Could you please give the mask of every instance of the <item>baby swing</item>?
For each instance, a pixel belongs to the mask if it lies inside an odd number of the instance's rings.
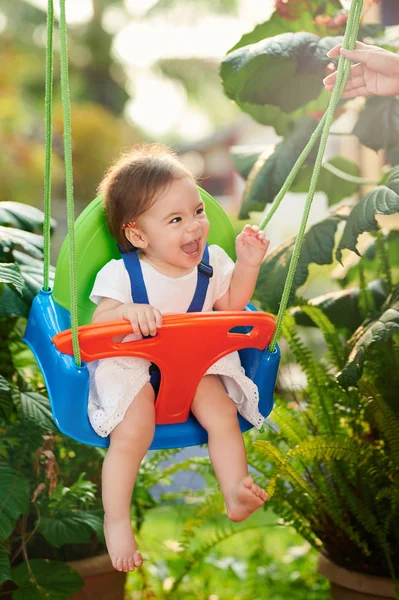
[[[125,343],[113,342],[114,336],[131,334],[131,327],[128,321],[89,324],[95,307],[88,299],[96,274],[104,264],[113,258],[120,258],[119,248],[108,232],[101,196],[90,203],[74,224],[72,161],[65,0],[60,0],[60,25],[61,86],[64,117],[64,144],[68,225],[68,235],[61,249],[56,268],[54,292],[49,285],[51,192],[52,70],[52,44],[54,20],[53,0],[48,0],[46,70],[46,130],[44,252],[44,285],[32,304],[24,339],[34,354],[44,377],[55,422],[61,432],[83,443],[104,447],[109,446],[109,439],[98,436],[91,427],[87,414],[89,375],[85,362],[116,356],[138,356],[156,364],[161,372],[161,381],[156,403],[156,430],[151,449],[182,447],[205,443],[208,436],[190,412],[191,401],[201,378],[212,363],[238,349],[246,374],[259,387],[259,410],[266,418],[273,407],[273,394],[280,356],[277,342],[288,301],[308,217],[334,112],[349,75],[350,63],[342,57],[339,62],[337,83],[331,97],[329,107],[274,202],[260,229],[264,228],[276,210],[310,151],[321,135],[320,145],[304,213],[294,249],[276,323],[272,315],[257,312],[250,303],[243,312],[204,313],[192,312],[181,315],[166,315],[156,337]],[[234,232],[226,214],[217,202],[204,190],[199,189],[211,225],[208,242],[220,245],[234,259]],[[357,37],[363,0],[352,0],[343,47],[353,48]],[[208,266],[204,257],[198,268],[198,287],[206,287],[209,280]],[[247,431],[252,425],[239,415],[241,431]]]

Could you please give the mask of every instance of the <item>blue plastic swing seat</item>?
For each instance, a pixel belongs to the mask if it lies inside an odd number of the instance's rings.
[[[89,372],[85,363],[77,367],[73,356],[60,352],[53,343],[54,336],[70,328],[68,275],[69,271],[68,239],[65,240],[57,264],[54,292],[41,290],[33,302],[24,339],[34,354],[44,378],[55,423],[61,432],[82,443],[100,447],[109,447],[109,437],[100,437],[91,426],[88,417]],[[97,273],[105,263],[114,258],[120,258],[118,248],[108,232],[101,198],[96,198],[82,213],[76,222],[75,234],[77,266],[79,326],[90,323],[95,307],[88,299]],[[253,380],[259,391],[259,410],[264,417],[268,416],[273,406],[273,395],[280,357],[278,346],[272,354],[267,349],[247,348],[239,351],[241,362],[247,376]],[[155,435],[150,449],[178,448],[207,443],[207,433],[191,413],[185,422],[156,425]],[[220,244],[234,259],[234,244],[235,236],[227,216],[218,203],[203,190],[200,190],[211,226],[208,242]],[[238,414],[241,430],[246,431],[253,426]],[[241,327],[233,330],[247,335],[250,328]],[[251,312],[256,310],[251,304],[245,310]]]

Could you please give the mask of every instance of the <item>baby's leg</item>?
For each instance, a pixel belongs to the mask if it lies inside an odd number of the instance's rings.
[[[252,478],[248,474],[248,467],[245,447],[237,418],[237,412],[234,402],[227,394],[219,378],[215,375],[205,375],[201,381],[192,405],[192,412],[208,433],[208,439],[209,455],[225,501],[228,517],[233,521],[242,521],[264,504],[267,499],[267,493],[253,482]]]
[[[126,413],[124,419],[112,432],[110,438],[110,446],[103,464],[102,479],[102,496],[105,515],[104,520],[104,530],[108,552],[112,561],[114,568],[120,571],[131,571],[142,564],[142,558],[138,550],[131,527],[130,514],[131,498],[139,466],[145,454],[153,439],[155,425],[154,390],[148,382],[134,399]]]

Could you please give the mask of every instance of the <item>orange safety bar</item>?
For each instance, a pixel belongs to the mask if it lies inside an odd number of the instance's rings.
[[[257,312],[230,312],[193,313],[165,315],[156,336],[139,340],[122,343],[112,340],[117,336],[125,336],[132,333],[131,324],[127,321],[114,321],[82,326],[78,328],[79,342],[82,359],[87,362],[106,358],[122,356],[132,356],[144,358],[157,365],[161,373],[161,383],[155,406],[157,424],[184,423],[189,415],[192,401],[201,378],[210,366],[225,355],[243,348],[256,348],[263,351],[270,342],[275,329],[275,321],[273,315]],[[66,354],[73,355],[71,330],[66,330],[54,336],[53,341],[58,350]],[[237,327],[253,327],[248,333],[239,333],[230,331]]]

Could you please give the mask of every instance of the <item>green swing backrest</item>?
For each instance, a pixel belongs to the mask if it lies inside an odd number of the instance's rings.
[[[95,306],[89,299],[96,275],[101,268],[113,258],[120,259],[120,253],[116,242],[110,235],[106,221],[102,196],[99,196],[86,207],[76,221],[75,229],[76,260],[79,326],[90,323]],[[205,205],[207,215],[210,222],[209,244],[217,244],[223,248],[231,258],[235,261],[235,234],[228,217],[220,205],[205,190],[198,188]],[[57,261],[53,294],[55,301],[65,309],[70,310],[69,253],[69,240],[68,235],[64,241]]]

